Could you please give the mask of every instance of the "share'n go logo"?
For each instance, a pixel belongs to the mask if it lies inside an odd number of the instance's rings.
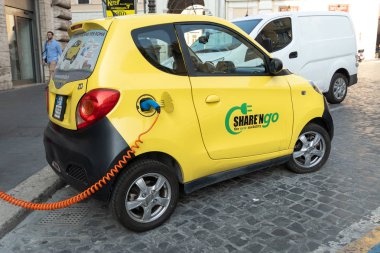
[[[255,114],[251,113],[252,111],[252,105],[248,105],[247,103],[244,103],[240,106],[234,106],[227,112],[225,120],[225,126],[227,131],[231,134],[236,135],[240,133],[245,130],[259,128],[265,128],[269,127],[272,123],[276,123],[279,119],[279,115],[277,112],[273,113],[261,114]]]

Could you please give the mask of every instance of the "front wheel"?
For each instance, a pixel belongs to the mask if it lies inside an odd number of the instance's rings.
[[[154,228],[160,225],[170,217],[176,206],[179,194],[179,189],[176,177],[166,165],[154,160],[141,160],[131,164],[121,176],[116,185],[111,200],[111,208],[114,214],[121,223],[128,229],[138,232],[146,231]]]
[[[325,129],[319,125],[315,124],[308,124],[302,131],[294,147],[294,151],[290,160],[287,164],[288,169],[294,172],[299,173],[305,173],[314,172],[320,169],[324,165],[328,158],[330,153],[331,147],[331,140],[329,135]]]
[[[348,80],[346,76],[340,73],[335,73],[333,76],[331,81],[329,90],[326,96],[327,101],[332,104],[337,104],[342,102],[345,98],[347,93],[348,85]]]

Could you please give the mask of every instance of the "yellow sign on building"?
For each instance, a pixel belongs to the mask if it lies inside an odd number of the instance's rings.
[[[107,17],[120,16],[124,15],[135,14],[135,5],[134,0],[106,0],[106,15]]]

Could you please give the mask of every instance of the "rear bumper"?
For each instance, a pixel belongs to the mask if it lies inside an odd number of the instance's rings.
[[[357,74],[353,74],[355,75],[351,75],[350,77],[348,86],[350,86],[355,84],[359,81],[358,80]]]
[[[47,161],[57,174],[76,189],[82,191],[90,186],[104,176],[107,172],[122,156],[129,147],[122,137],[112,125],[106,117],[95,124],[84,129],[75,131],[65,129],[49,121],[44,133],[44,143]],[[97,194],[93,195],[100,200],[108,200],[112,189],[112,182],[103,187]]]

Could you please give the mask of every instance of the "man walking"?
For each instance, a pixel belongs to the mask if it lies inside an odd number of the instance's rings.
[[[58,61],[58,57],[62,54],[62,49],[59,43],[54,39],[53,38],[54,34],[52,31],[48,31],[47,34],[47,40],[45,43],[44,51],[43,56],[44,61],[48,64],[49,70],[49,80],[51,79]]]

